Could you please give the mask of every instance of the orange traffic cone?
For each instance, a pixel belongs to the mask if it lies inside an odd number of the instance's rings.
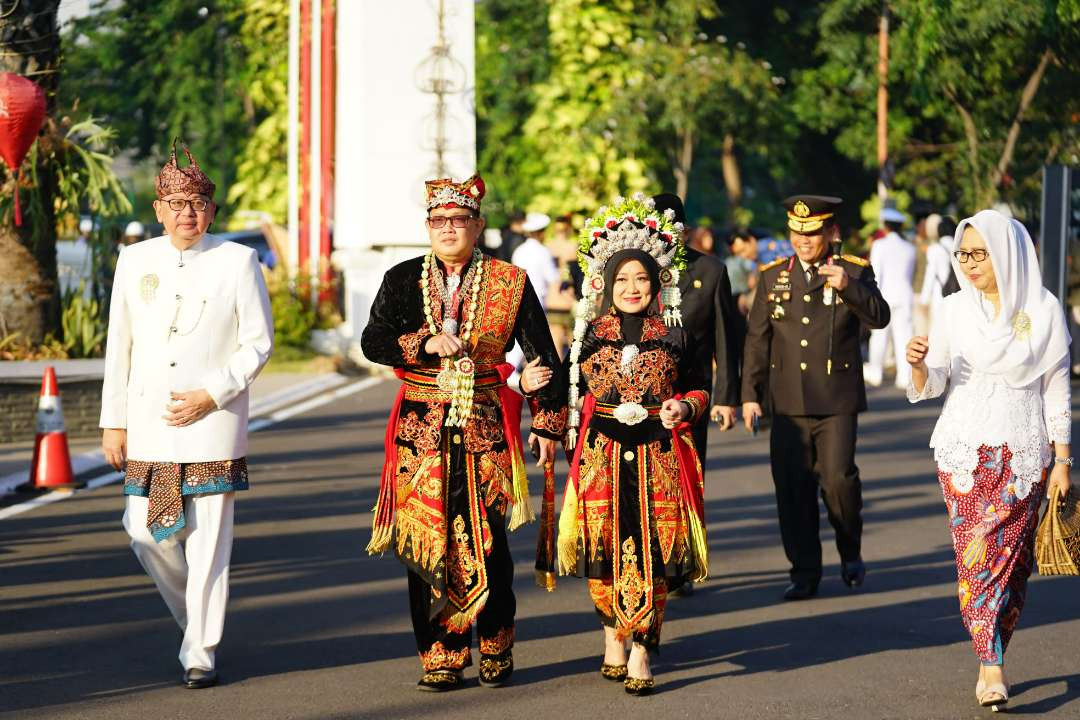
[[[48,366],[43,376],[36,421],[36,437],[29,482],[19,489],[32,490],[81,487],[85,483],[75,483],[73,474],[55,371],[53,367]]]

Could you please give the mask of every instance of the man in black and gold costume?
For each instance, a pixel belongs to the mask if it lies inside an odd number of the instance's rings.
[[[542,464],[552,461],[566,425],[565,383],[548,371],[559,363],[541,305],[523,269],[481,254],[475,245],[485,225],[479,210],[484,191],[483,181],[476,175],[461,184],[445,179],[427,182],[428,229],[432,250],[424,256],[398,264],[385,274],[360,344],[367,359],[393,367],[403,382],[388,425],[385,462],[369,552],[379,553],[391,548],[407,568],[411,614],[423,671],[419,689],[440,691],[459,687],[471,657],[471,626],[476,623],[481,657],[479,673],[481,684],[496,686],[507,682],[513,669],[515,597],[512,590],[513,566],[507,543],[507,516],[511,530],[532,519],[519,426],[521,399],[504,384],[511,370],[504,355],[516,339],[530,362],[538,358],[543,380],[551,380],[535,393],[524,387],[534,418],[529,443]]]
[[[840,233],[833,213],[842,201],[835,197],[804,195],[785,199],[790,238],[796,254],[762,266],[759,288],[750,311],[744,357],[742,394],[744,419],[749,430],[762,414],[761,404],[767,393],[774,415],[770,441],[771,462],[783,545],[792,567],[784,599],[797,600],[815,596],[823,572],[817,495],[820,489],[834,533],[842,563],[842,580],[850,587],[861,585],[866,571],[861,557],[862,503],[859,471],[854,461],[858,413],[867,409],[860,345],[860,322],[876,329],[889,323],[889,307],[881,295],[868,262],[853,255],[830,254],[829,249]]]

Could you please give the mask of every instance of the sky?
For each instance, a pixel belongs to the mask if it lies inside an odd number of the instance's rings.
[[[92,0],[61,0],[59,8],[59,22],[61,26],[73,18],[85,15],[89,13]]]

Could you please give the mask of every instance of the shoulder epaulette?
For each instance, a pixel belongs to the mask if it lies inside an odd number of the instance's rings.
[[[785,257],[781,257],[776,259],[769,263],[759,265],[758,270],[759,272],[763,272],[767,270],[777,266],[787,261],[789,259]]]
[[[854,255],[848,254],[842,254],[842,259],[851,263],[864,267],[866,267],[870,265],[869,261],[863,258]]]

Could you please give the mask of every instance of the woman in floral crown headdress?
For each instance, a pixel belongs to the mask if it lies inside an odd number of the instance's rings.
[[[684,264],[680,224],[656,210],[653,201],[639,194],[602,209],[586,223],[578,257],[585,273],[585,296],[578,304],[573,343],[566,367],[569,377],[573,457],[558,529],[557,552],[553,532],[542,533],[537,570],[553,574],[556,561],[560,572],[588,578],[593,601],[604,625],[605,651],[601,672],[605,678],[624,681],[626,692],[641,696],[654,688],[649,661],[658,646],[667,592],[688,579],[701,580],[707,575],[701,469],[689,430],[709,404],[708,382],[689,354],[679,312],[678,272]],[[627,658],[626,641],[632,638],[632,649]]]

